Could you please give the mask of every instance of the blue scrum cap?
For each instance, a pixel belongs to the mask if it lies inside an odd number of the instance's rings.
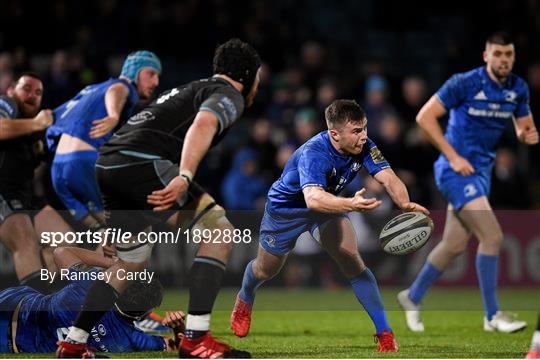
[[[148,67],[155,69],[158,73],[162,73],[162,68],[160,59],[152,52],[144,50],[142,51],[136,51],[129,54],[124,62],[121,73],[122,76],[129,78],[132,82],[137,83],[137,78],[139,73],[143,68]]]

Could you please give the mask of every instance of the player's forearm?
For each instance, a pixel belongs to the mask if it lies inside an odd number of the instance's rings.
[[[397,175],[392,171],[392,175],[384,177],[383,179],[377,179],[384,188],[394,203],[401,209],[405,203],[409,203],[410,199],[407,189],[405,185]]]
[[[307,207],[312,210],[320,212],[331,213],[335,213],[352,211],[353,209],[351,202],[351,198],[345,198],[336,196],[325,191],[321,190],[305,195],[305,199]]]
[[[81,248],[71,247],[58,247],[54,252],[54,259],[57,266],[61,269],[66,269],[78,263],[82,263],[89,266],[95,266],[104,268],[108,268],[114,264],[114,260],[110,258],[106,258],[96,252]]]
[[[108,89],[105,96],[105,105],[108,116],[117,119],[119,119],[123,108],[127,100],[128,91],[124,85],[119,84],[115,84]]]
[[[429,115],[420,113],[417,117],[416,121],[422,130],[427,134],[430,141],[439,151],[445,155],[447,159],[451,159],[458,155],[454,148],[452,146],[446,139],[440,126],[437,118]]]
[[[7,140],[30,134],[39,130],[41,130],[37,123],[32,119],[0,119],[0,140]]]
[[[205,155],[208,151],[212,142],[212,140],[217,130],[216,126],[205,121],[196,121],[188,130],[185,137],[181,155],[180,170],[182,172],[188,172],[193,176],[194,176],[200,163]]]

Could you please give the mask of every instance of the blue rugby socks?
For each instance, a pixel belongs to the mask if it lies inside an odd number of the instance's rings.
[[[492,319],[493,315],[495,315],[499,308],[496,295],[498,271],[498,256],[494,256],[477,253],[476,260],[476,269],[482,295],[485,313],[488,320]]]
[[[388,323],[386,315],[376,280],[372,272],[367,268],[358,276],[349,281],[358,300],[363,306],[373,322],[375,326],[377,334],[381,334],[384,330],[388,331],[392,331]]]
[[[442,271],[433,266],[429,261],[426,261],[424,265],[411,286],[409,296],[410,300],[417,305],[419,304],[427,291],[436,280],[442,275]]]
[[[252,265],[255,260],[251,260],[247,265],[245,270],[241,289],[239,293],[240,298],[250,304],[253,304],[255,297],[255,293],[259,286],[263,284],[266,280],[260,280],[256,279],[253,273]]]

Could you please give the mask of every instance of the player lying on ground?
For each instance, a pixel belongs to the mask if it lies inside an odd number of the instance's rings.
[[[363,261],[358,251],[357,239],[346,213],[352,211],[369,211],[379,206],[382,202],[374,198],[363,198],[365,189],[359,190],[352,199],[336,196],[357,174],[363,166],[384,187],[396,205],[402,210],[428,212],[424,207],[410,201],[406,187],[393,171],[377,147],[367,136],[367,120],[364,112],[356,102],[351,100],[336,100],[326,109],[325,114],[328,130],[320,133],[309,140],[294,153],[288,161],[280,178],[272,186],[269,192],[260,230],[260,245],[257,257],[248,264],[245,271],[241,290],[238,294],[231,318],[231,327],[237,336],[244,337],[249,333],[251,314],[257,288],[279,272],[300,235],[306,231],[314,237],[338,264],[350,283],[357,298],[371,318],[375,326],[379,352],[396,352],[398,348],[391,328],[388,323],[375,277]]]
[[[107,222],[108,227],[138,234],[149,226],[171,220],[174,228],[210,229],[214,238],[225,232],[233,232],[234,228],[225,215],[224,209],[215,203],[214,199],[192,180],[197,168],[209,149],[220,141],[234,123],[252,103],[258,88],[260,59],[256,51],[248,44],[235,38],[217,47],[214,58],[214,76],[194,81],[166,91],[146,108],[129,119],[100,150],[96,168],[98,184],[103,197],[105,210],[111,212]],[[233,244],[210,238],[200,244],[190,272],[190,296],[185,335],[179,349],[182,356],[208,358],[222,357],[245,357],[249,355],[214,339],[209,331],[212,308],[219,291]],[[110,282],[96,281],[65,341],[60,343],[58,357],[74,358],[89,354],[86,344],[92,329],[104,313],[110,309],[129,282],[116,276],[119,270],[138,271],[144,269],[151,254],[153,243],[139,243],[136,235],[132,244],[115,244],[120,260],[106,271],[113,276]],[[186,221],[187,227],[177,221],[179,217]]]
[[[507,333],[523,330],[526,326],[525,321],[519,321],[509,314],[500,311],[496,295],[499,254],[503,237],[503,233],[489,202],[490,183],[496,147],[509,122],[513,121],[518,139],[524,144],[536,145],[539,138],[529,107],[529,91],[526,83],[511,72],[515,59],[514,43],[504,33],[496,33],[488,38],[483,56],[487,65],[452,76],[432,98],[426,103],[417,116],[418,123],[441,153],[434,166],[437,187],[449,202],[442,240],[429,254],[426,262],[410,288],[399,293],[398,300],[406,312],[407,325],[410,330],[418,332],[424,331],[424,325],[420,317],[420,303],[428,290],[455,258],[466,250],[469,239],[474,235],[479,241],[476,258],[476,268],[485,312],[484,331],[498,331]],[[438,120],[450,112],[449,122],[444,136]]]
[[[52,352],[56,350],[58,341],[64,340],[93,281],[83,279],[82,272],[97,273],[103,268],[110,267],[114,260],[92,251],[73,247],[56,248],[54,256],[59,269],[68,269],[70,277],[77,276],[80,280],[73,281],[57,292],[46,296],[27,286],[12,287],[0,292],[0,353],[35,353]],[[163,289],[160,283],[155,280],[151,282],[133,282],[117,300],[114,308],[107,312],[91,331],[89,345],[103,352],[166,351],[177,350],[184,328],[182,311],[168,312],[162,324],[173,328],[173,338],[147,334],[136,327],[135,322],[142,319],[162,302]]]

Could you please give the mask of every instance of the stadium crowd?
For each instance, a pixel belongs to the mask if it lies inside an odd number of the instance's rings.
[[[5,30],[0,33],[0,95],[4,93],[20,71],[32,70],[42,75],[44,82],[44,108],[54,108],[73,96],[83,87],[119,73],[123,58],[135,48],[148,48],[163,58],[163,75],[157,92],[210,74],[211,64],[208,60],[216,45],[231,36],[238,36],[258,49],[264,62],[259,93],[253,106],[219,146],[210,153],[199,172],[197,180],[229,210],[262,210],[267,190],[280,173],[288,158],[300,144],[325,128],[324,109],[336,98],[356,99],[367,112],[369,135],[377,144],[410,191],[411,198],[433,209],[443,209],[446,204],[434,186],[432,165],[439,154],[415,124],[415,117],[421,107],[449,75],[483,64],[477,48],[482,48],[485,35],[494,29],[480,29],[474,20],[479,14],[492,20],[493,28],[513,29],[519,60],[514,71],[527,80],[530,90],[531,109],[535,118],[540,119],[540,45],[536,40],[540,27],[540,4],[534,1],[500,1],[497,6],[487,9],[481,5],[468,4],[468,14],[458,13],[455,6],[425,2],[422,14],[398,1],[365,1],[343,0],[334,2],[312,1],[253,1],[241,7],[231,0],[192,0],[178,1],[156,0],[78,2],[61,0],[38,3],[19,0],[11,0],[0,3],[0,18]],[[495,163],[491,200],[494,208],[532,209],[540,206],[540,147],[519,147],[510,123]],[[364,184],[372,194],[383,191],[367,178],[359,178],[354,186]],[[23,35],[19,30],[23,22],[31,23],[40,30]]]

